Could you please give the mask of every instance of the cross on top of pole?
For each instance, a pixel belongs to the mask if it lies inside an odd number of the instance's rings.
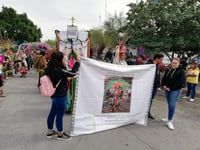
[[[73,16],[70,20],[72,21],[72,27],[75,19]]]

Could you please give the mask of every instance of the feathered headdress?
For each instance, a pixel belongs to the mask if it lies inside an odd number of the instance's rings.
[[[126,51],[125,47],[124,46],[127,40],[127,36],[126,31],[123,37],[122,41],[121,41],[119,46],[116,46],[116,50],[115,57],[113,61],[114,64],[118,64],[118,63],[120,59],[120,53],[125,53]]]

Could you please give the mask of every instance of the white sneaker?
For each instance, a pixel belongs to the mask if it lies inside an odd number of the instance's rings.
[[[191,98],[190,101],[193,102],[195,100]]]
[[[185,96],[181,98],[185,99],[189,99],[189,97]]]
[[[167,122],[168,120],[168,118],[163,118],[161,119],[163,122]]]
[[[168,128],[172,130],[174,130],[174,126],[172,122],[173,121],[168,121],[167,124]]]

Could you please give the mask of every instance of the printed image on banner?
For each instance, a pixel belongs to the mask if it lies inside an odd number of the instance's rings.
[[[132,82],[133,78],[131,77],[110,77],[106,76],[104,86],[104,93],[103,102],[102,113],[106,113],[121,112],[130,112],[130,107],[132,86]]]

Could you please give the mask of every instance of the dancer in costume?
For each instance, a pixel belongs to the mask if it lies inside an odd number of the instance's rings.
[[[126,67],[127,64],[125,60],[126,57],[125,52],[126,52],[125,48],[124,48],[120,50],[120,49],[118,46],[116,52],[115,57],[113,63],[116,64],[121,65],[125,65]]]
[[[39,88],[40,84],[40,78],[45,75],[45,70],[47,66],[47,62],[45,56],[46,52],[45,54],[45,51],[41,51],[40,54],[40,58],[38,62],[37,70],[39,74],[38,85]]]
[[[3,69],[4,71],[3,64],[5,59],[3,55],[1,53],[0,56],[0,93],[1,91],[0,95],[1,97],[5,97],[3,87],[2,89],[3,85],[3,73],[4,75]]]
[[[118,106],[120,105],[119,101],[119,97],[121,96],[123,92],[123,88],[121,84],[119,83],[117,83],[113,85],[113,90],[112,88],[111,92],[113,96],[113,98],[111,102],[111,110],[109,111],[114,112],[118,110]]]
[[[19,60],[21,60],[20,66],[20,70],[21,76],[19,77],[24,77],[25,79],[28,70],[27,67],[26,57],[27,57],[24,52],[23,50],[20,50],[18,57]]]
[[[123,38],[121,44],[120,42],[120,46],[117,46],[116,49],[115,57],[113,61],[114,64],[125,65],[126,67],[127,63],[125,60],[126,56],[126,47],[124,45],[125,43],[126,33]]]
[[[125,100],[127,100],[127,96],[128,97],[126,93],[128,93],[128,89],[129,91],[131,84],[126,81],[120,77],[116,77],[114,78],[107,78],[106,80],[105,97],[105,103],[108,103],[109,105],[109,110],[112,112],[117,112],[120,105],[120,101]],[[106,108],[106,105],[105,106]]]
[[[5,49],[4,58],[5,56],[4,67],[5,68],[4,75],[5,79],[9,80],[8,79],[8,76],[10,72],[10,65],[11,59],[8,53],[8,49]]]

